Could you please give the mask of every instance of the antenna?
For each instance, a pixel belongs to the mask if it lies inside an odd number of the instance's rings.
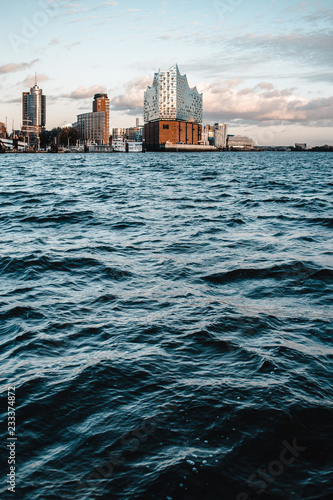
[[[37,72],[35,72],[35,85],[37,85]]]

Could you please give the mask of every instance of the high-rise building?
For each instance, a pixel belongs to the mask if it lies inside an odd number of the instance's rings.
[[[93,111],[94,113],[99,112],[104,112],[105,114],[105,121],[104,140],[104,144],[108,144],[109,140],[110,130],[110,104],[109,100],[108,95],[104,93],[99,93],[101,94],[95,94],[93,104]]]
[[[23,132],[27,135],[29,133],[38,137],[40,133],[46,124],[46,96],[42,93],[43,91],[38,86],[36,81],[35,85],[31,88],[29,92],[23,92],[22,99],[22,112],[23,124],[22,128]]]
[[[145,126],[144,133],[147,149],[157,149],[166,142],[190,144],[198,144],[201,139],[202,105],[202,94],[199,93],[196,87],[192,88],[189,87],[186,75],[181,75],[177,64],[175,64],[166,71],[160,71],[154,74],[153,82],[144,93],[144,118]]]
[[[224,123],[215,123],[214,126],[214,143],[215,147],[224,149],[226,148],[227,138],[228,125]]]
[[[110,117],[109,99],[106,93],[98,93],[100,94],[95,94],[93,104],[93,111],[88,113],[81,114],[77,116],[77,121],[75,125],[79,132],[80,139],[89,142],[108,145],[109,141]]]

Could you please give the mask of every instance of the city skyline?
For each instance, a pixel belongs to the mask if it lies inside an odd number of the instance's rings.
[[[331,58],[333,11],[330,1],[307,2],[223,0],[215,0],[207,7],[198,1],[133,2],[100,1],[32,0],[28,3],[21,1],[8,5],[1,22],[4,43],[0,69],[0,121],[7,121],[9,131],[22,125],[22,92],[33,86],[37,71],[39,84],[47,98],[47,129],[60,126],[66,122],[75,122],[78,114],[89,112],[94,94],[104,92],[109,95],[111,128],[131,126],[138,115],[143,123],[143,92],[152,83],[154,74],[160,68],[167,68],[177,63],[182,74],[187,73],[190,87],[196,86],[203,95],[203,123],[226,122],[231,133],[251,136],[260,145],[306,142],[311,146],[332,143],[333,105]]]

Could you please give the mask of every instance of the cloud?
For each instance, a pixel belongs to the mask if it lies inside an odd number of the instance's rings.
[[[29,75],[22,81],[24,82],[21,82],[17,85],[21,85],[25,87],[32,87],[35,83],[35,75]],[[50,77],[48,75],[44,74],[37,74],[37,82],[38,84],[44,81],[46,81],[50,80]]]
[[[106,1],[101,3],[98,7],[108,6],[111,5],[116,6],[119,4],[114,0],[109,0],[111,1]]]
[[[300,78],[309,82],[324,82],[333,83],[333,72],[322,72],[324,73],[314,72],[316,73],[312,73],[304,75]]]
[[[299,123],[304,125],[321,126],[333,125],[333,97],[321,98],[310,100],[295,94],[295,89],[289,88],[280,90],[276,88],[269,82],[261,82],[252,88],[241,88],[242,82],[238,80],[232,81],[216,80],[212,83],[198,84],[198,90],[203,93],[203,108],[205,120],[232,122],[239,122],[251,124],[286,123]]]
[[[202,83],[197,85],[198,91],[203,93],[203,108],[205,121],[220,121],[237,124],[263,125],[296,123],[315,126],[333,126],[333,96],[328,98],[308,99],[298,95],[295,88],[277,88],[269,81],[262,81],[251,87],[245,86],[243,79],[224,80],[218,79],[210,83]],[[123,93],[116,96],[111,100],[111,106],[114,111],[122,111],[130,115],[142,114],[143,108],[143,92],[152,82],[152,77],[148,76],[128,83]]]
[[[227,50],[224,54],[190,60],[181,64],[180,71],[190,75],[193,73],[204,75],[205,79],[213,80],[218,75],[226,75],[229,79],[231,75],[241,74],[243,76],[255,72],[255,76],[267,73],[266,68],[261,68],[262,64],[266,62],[262,58],[260,54],[253,54],[249,57],[245,50],[238,53],[234,51]],[[269,65],[269,71],[271,74],[271,68]],[[262,76],[261,78],[267,78]]]
[[[265,57],[283,60],[290,59],[298,61],[302,65],[307,64],[327,66],[331,67],[333,39],[333,30],[323,30],[325,31],[302,32],[287,33],[282,35],[258,35],[251,33],[230,39],[226,43],[234,49],[243,50],[250,52],[253,50],[261,52],[262,57]]]
[[[14,98],[9,98],[5,100],[1,101],[4,103],[8,103],[12,104],[17,103],[22,103],[22,96]]]
[[[77,41],[65,46],[66,51],[67,50],[71,50],[72,48],[81,44],[81,41]]]
[[[0,67],[0,74],[5,74],[22,71],[27,69],[34,65],[35,63],[39,61],[39,59],[35,59],[28,63],[9,63]]]
[[[94,94],[104,92],[104,91],[99,85],[95,85],[87,88],[83,86],[81,86],[76,89],[70,93],[68,94],[62,94],[60,97],[76,100],[90,99],[93,98]]]
[[[127,84],[126,88],[124,93],[119,95],[115,97],[111,100],[111,106],[113,110],[126,111],[130,114],[137,114],[143,112],[143,94],[147,87],[147,86],[152,84],[152,76],[141,78],[142,79],[133,80]]]
[[[78,14],[83,15],[93,12],[95,13],[97,10],[104,9],[111,6],[118,6],[118,4],[115,0],[105,1],[93,6],[87,6],[86,4],[78,3],[69,3],[64,0],[58,0],[57,6],[58,10],[57,17],[66,17],[70,18],[70,17]],[[77,18],[72,22],[79,22],[84,18],[79,18],[75,17]]]
[[[217,70],[224,71],[230,69],[234,72],[237,66],[247,70],[256,66],[261,68],[270,67],[272,63],[276,64],[290,62],[297,65],[299,72],[305,69],[321,68],[322,73],[332,68],[333,28],[319,29],[307,29],[287,31],[283,33],[256,32],[230,33],[220,27],[217,32],[212,25],[210,30],[200,31],[188,25],[186,29],[180,30],[175,24],[174,28],[167,31],[158,26],[153,35],[156,40],[167,43],[171,41],[198,47],[207,47],[206,54],[209,47],[214,50],[214,57],[207,57],[199,63],[195,61],[193,65],[184,63],[183,67],[203,72],[214,74],[214,64],[215,66],[215,75]]]
[[[293,102],[291,107],[295,109],[296,113],[304,114],[305,120],[312,122],[314,121],[318,121],[333,122],[332,118],[333,116],[333,96],[326,98],[319,98],[311,100],[304,104],[298,106],[296,102],[294,107]]]
[[[316,10],[311,12],[310,14],[303,15],[303,19],[307,22],[311,23],[312,24],[320,22],[322,23],[329,24],[333,25],[333,10],[331,5],[326,6],[328,7],[321,5],[320,7],[316,2],[315,4]]]
[[[263,89],[266,90],[273,90],[274,87],[272,83],[263,82],[259,82],[261,83],[257,84],[255,88],[259,90]]]
[[[59,39],[57,38],[53,38],[49,43],[48,45],[51,46],[59,45],[60,43]]]

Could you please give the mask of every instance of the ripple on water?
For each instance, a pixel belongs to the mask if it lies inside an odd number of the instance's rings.
[[[17,433],[19,437],[17,472],[17,497],[23,500],[157,499],[249,499],[259,495],[270,500],[333,498],[329,473],[332,468],[332,320],[329,307],[332,295],[331,227],[331,155],[322,153],[270,153],[158,154],[135,155],[2,155],[0,270],[1,367],[16,391]],[[268,476],[259,475],[258,470],[267,470]],[[284,455],[289,463],[279,465]]]

